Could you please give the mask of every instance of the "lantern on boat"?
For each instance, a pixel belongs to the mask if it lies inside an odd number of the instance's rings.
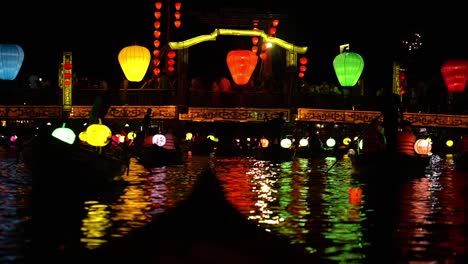
[[[426,139],[419,139],[415,142],[414,146],[414,150],[417,154],[422,155],[426,155],[430,154],[432,149],[432,146],[431,142]]]
[[[444,79],[446,85],[449,92],[463,92],[466,86],[468,78],[468,60],[462,59],[450,59],[443,64],[441,68],[441,73]]]
[[[363,71],[364,67],[364,61],[361,55],[347,50],[342,52],[334,58],[333,62],[333,66],[340,85],[346,87],[350,87],[355,86],[361,75]]]
[[[248,83],[257,65],[258,57],[253,51],[249,50],[235,50],[228,52],[226,61],[230,72],[234,82],[238,85],[244,85]]]
[[[260,141],[260,146],[263,148],[267,148],[269,145],[269,140],[266,138],[261,138]]]
[[[160,147],[164,146],[166,142],[166,137],[162,134],[158,134],[160,133],[156,134],[152,137],[152,143]]]
[[[90,125],[86,130],[86,141],[89,145],[97,147],[102,147],[107,145],[110,141],[112,136],[112,132],[109,127],[101,123],[101,119],[99,119],[99,123]]]
[[[118,55],[118,60],[123,71],[128,81],[136,82],[140,82],[144,77],[146,73],[150,63],[151,58],[150,51],[146,48],[142,46],[137,45],[134,45],[123,48]]]
[[[14,80],[17,76],[22,65],[24,58],[24,52],[22,48],[18,45],[14,44],[0,44],[0,80]]]
[[[51,135],[56,138],[62,141],[71,145],[74,143],[76,136],[76,135],[73,130],[70,129],[65,127],[66,124],[64,122],[62,126],[63,127],[57,128],[53,131]]]
[[[287,149],[291,147],[292,143],[291,139],[287,138],[285,138],[281,140],[280,144],[282,148],[286,148]]]

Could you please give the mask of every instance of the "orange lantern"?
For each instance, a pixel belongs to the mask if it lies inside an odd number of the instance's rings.
[[[155,57],[159,57],[160,53],[160,50],[159,50],[155,49],[157,50],[153,50],[153,54]]]
[[[256,67],[258,59],[258,57],[255,53],[250,50],[234,50],[229,52],[228,52],[226,61],[232,77],[234,82],[238,85],[244,85],[248,83],[250,79],[252,74]]]
[[[180,2],[176,2],[174,5],[176,10],[179,11],[181,9],[182,3]]]
[[[154,68],[153,70],[153,74],[156,76],[158,76],[160,73],[160,69],[158,68]]]
[[[153,65],[155,66],[159,66],[160,62],[160,60],[158,59],[153,59]]]
[[[432,148],[432,144],[426,139],[419,139],[415,142],[414,147],[414,149],[417,154],[423,155],[427,155],[431,153]]]
[[[175,11],[174,16],[178,21],[180,19],[181,15],[181,13],[180,12],[176,12]]]
[[[265,138],[261,138],[260,141],[260,146],[263,148],[267,148],[269,145],[269,140]]]
[[[466,86],[468,78],[468,60],[462,59],[450,59],[443,64],[441,68],[441,72],[448,90],[450,92],[463,92]]]
[[[154,33],[155,38],[157,38],[158,39],[161,35],[161,31],[155,30]]]
[[[277,27],[279,23],[279,20],[276,19],[272,21],[272,25],[275,27]]]
[[[181,21],[180,20],[176,20],[175,22],[174,20],[174,24],[176,28],[179,28],[181,25]]]

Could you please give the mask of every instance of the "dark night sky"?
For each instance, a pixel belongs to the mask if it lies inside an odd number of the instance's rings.
[[[468,30],[466,20],[462,24],[461,7],[458,3],[447,3],[430,6],[426,3],[420,7],[412,7],[394,2],[390,5],[380,1],[370,6],[357,6],[349,1],[341,4],[334,2],[327,5],[309,2],[305,8],[303,2],[294,6],[295,1],[287,1],[287,5],[273,5],[273,1],[221,1],[216,5],[211,1],[201,0],[197,1],[182,1],[182,22],[189,22],[188,10],[215,11],[221,6],[245,7],[255,9],[259,14],[263,11],[271,13],[288,13],[288,29],[278,26],[278,35],[284,34],[284,39],[297,45],[310,47],[307,53],[309,60],[307,80],[312,83],[319,83],[323,81],[336,81],[332,65],[333,58],[338,54],[339,44],[349,43],[352,50],[362,55],[365,60],[365,78],[366,82],[377,87],[391,84],[391,67],[394,60],[402,56],[400,40],[406,34],[418,31],[423,34],[423,47],[418,54],[413,55],[418,74],[424,79],[439,74],[441,63],[446,59],[455,57],[468,58],[468,46],[464,40]],[[15,43],[21,45],[25,52],[25,60],[20,74],[37,74],[56,78],[57,69],[63,51],[73,51],[74,71],[82,75],[87,75],[109,80],[119,80],[123,75],[117,60],[118,53],[123,47],[133,44],[143,45],[152,50],[154,2],[145,0],[106,2],[83,0],[81,1],[64,1],[57,5],[53,2],[37,1],[29,3],[22,1],[3,3],[0,12],[0,43]],[[212,29],[199,32],[194,27],[183,34],[210,34]]]

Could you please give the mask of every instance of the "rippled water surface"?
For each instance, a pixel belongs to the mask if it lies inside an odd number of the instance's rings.
[[[283,237],[321,259],[321,263],[461,263],[466,255],[466,186],[468,174],[454,170],[449,158],[442,159],[439,166],[431,168],[424,176],[412,178],[398,184],[392,183],[391,176],[379,171],[366,177],[382,177],[381,181],[367,181],[354,174],[349,159],[326,158],[309,160],[297,158],[292,162],[273,164],[244,157],[217,158],[211,157],[190,157],[184,165],[156,168],[149,171],[132,161],[130,173],[122,176],[124,184],[118,188],[81,200],[73,206],[79,213],[69,216],[70,208],[57,200],[44,209],[50,216],[51,237],[53,248],[59,256],[74,246],[92,250],[144,226],[159,214],[186,198],[203,168],[212,166],[223,183],[227,199],[247,218],[266,230]],[[32,201],[31,172],[21,163],[17,164],[14,159],[5,156],[0,162],[0,263],[23,263],[26,250],[32,247],[31,238]]]

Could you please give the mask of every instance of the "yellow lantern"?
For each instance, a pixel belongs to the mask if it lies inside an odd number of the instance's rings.
[[[150,63],[151,58],[150,51],[146,48],[142,46],[137,45],[133,45],[124,48],[120,51],[118,56],[118,60],[123,71],[128,81],[136,82],[140,82],[144,77],[146,73]]]
[[[267,148],[269,145],[269,140],[265,138],[261,138],[260,141],[260,146],[263,148]]]
[[[99,118],[99,123],[90,125],[86,130],[86,140],[88,144],[92,146],[101,147],[105,146],[109,143],[112,136],[112,133],[109,127],[108,127],[100,122],[102,121]]]

